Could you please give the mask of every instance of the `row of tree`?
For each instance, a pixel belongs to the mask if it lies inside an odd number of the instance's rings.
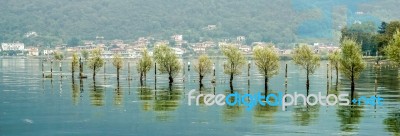
[[[365,67],[365,63],[362,58],[362,45],[353,38],[345,38],[341,40],[341,50],[337,50],[328,55],[330,63],[336,72],[336,82],[338,82],[339,71],[347,78],[351,81],[352,97],[355,89],[355,82]],[[155,47],[153,57],[151,57],[146,49],[142,51],[142,56],[137,62],[137,71],[140,76],[141,85],[147,74],[153,66],[153,58],[157,69],[162,74],[168,74],[169,83],[172,84],[174,79],[182,69],[182,65],[174,51],[174,50],[167,45],[162,45]],[[279,56],[275,51],[272,43],[265,46],[256,46],[254,49],[253,58],[258,70],[265,78],[265,93],[267,93],[269,79],[278,73],[279,67]],[[306,87],[308,91],[310,84],[309,78],[320,65],[320,56],[314,52],[312,48],[306,45],[300,45],[299,47],[295,48],[292,57],[294,63],[306,71],[307,80],[306,81]],[[234,76],[241,74],[242,70],[246,63],[246,60],[244,56],[236,46],[229,45],[221,48],[222,53],[227,59],[224,64],[224,73],[230,76],[230,86],[232,87]],[[397,31],[384,49],[388,58],[400,66],[400,32]],[[203,78],[213,71],[213,63],[207,55],[200,55],[194,65],[194,69],[199,75],[199,82],[201,86]],[[88,67],[93,71],[93,79],[95,79],[96,73],[104,65],[104,61],[101,56],[101,49],[96,49],[91,52]],[[119,72],[123,65],[123,60],[119,54],[115,54],[112,60],[117,72],[117,79],[119,79]],[[78,54],[74,53],[72,56],[72,74],[78,65]],[[62,54],[55,53],[55,59],[60,60],[63,58]],[[83,55],[88,55],[88,52],[82,52]]]

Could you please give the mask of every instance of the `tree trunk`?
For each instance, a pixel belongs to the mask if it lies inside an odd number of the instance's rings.
[[[336,69],[336,85],[338,85],[338,78],[339,72],[338,67],[334,68]]]
[[[118,67],[117,69],[117,80],[119,80],[119,74],[120,76],[119,72],[120,70]]]
[[[307,69],[307,76],[306,87],[308,93],[309,90],[309,71]]]
[[[352,72],[351,79],[351,94],[352,98],[354,98],[355,86],[354,79],[354,75]]]
[[[143,85],[143,72],[140,72],[140,83],[142,87]]]
[[[267,96],[268,92],[268,81],[269,83],[268,79],[269,80],[267,76],[265,76],[265,96]]]
[[[93,80],[95,80],[96,72],[95,73],[96,67],[97,66],[94,66],[93,71]]]
[[[200,76],[199,82],[201,86],[202,85],[202,81],[204,77],[205,76],[201,75]]]
[[[171,74],[169,76],[169,83],[172,84],[173,82],[173,78]]]
[[[234,76],[233,77],[233,73],[231,73],[230,76],[230,84],[232,84]]]

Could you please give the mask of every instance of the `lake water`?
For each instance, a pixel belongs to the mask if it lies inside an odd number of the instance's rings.
[[[157,75],[157,84],[154,79],[154,69],[150,70],[145,87],[140,87],[134,61],[130,62],[132,80],[128,80],[128,60],[125,63],[120,80],[117,84],[115,69],[108,60],[105,74],[103,69],[98,72],[96,81],[94,84],[89,69],[84,69],[89,78],[79,81],[77,72],[75,78],[71,80],[70,65],[63,61],[63,77],[61,78],[57,63],[55,61],[53,79],[42,78],[41,61],[37,59],[10,59],[2,58],[0,62],[0,135],[230,135],[359,135],[400,135],[400,85],[397,68],[384,66],[380,69],[374,69],[373,65],[369,64],[356,83],[357,96],[371,96],[378,95],[384,98],[383,106],[372,106],[368,105],[356,106],[296,106],[288,107],[286,111],[282,111],[280,107],[269,107],[257,106],[248,112],[244,106],[205,106],[204,104],[188,106],[187,94],[191,89],[196,89],[198,93],[230,94],[229,77],[223,74],[223,59],[215,60],[217,84],[211,84],[211,74],[204,79],[204,88],[199,92],[198,76],[192,68],[188,71],[187,65],[175,81],[170,91],[168,84],[168,79],[166,75]],[[306,93],[306,80],[305,71],[300,69],[289,61],[281,61],[280,73],[272,78],[269,85],[270,93],[284,92],[291,93],[295,92]],[[349,93],[350,83],[343,77],[339,75],[339,85],[337,85],[334,71],[332,81],[327,81],[327,70],[326,61],[322,61],[321,66],[311,77],[310,93],[334,94]],[[264,92],[264,79],[257,71],[252,63],[250,73],[250,79],[247,75],[247,65],[241,75],[235,77],[233,86],[235,91],[242,93],[255,93],[259,91]],[[288,84],[285,88],[284,65],[288,63]],[[44,62],[46,75],[50,74],[50,62]],[[188,60],[184,59],[183,63],[187,64]]]

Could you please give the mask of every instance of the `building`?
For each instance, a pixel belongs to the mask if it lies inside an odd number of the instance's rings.
[[[24,49],[24,43],[20,43],[19,42],[15,43],[2,43],[1,46],[3,51],[23,51]]]
[[[39,49],[35,47],[29,47],[31,48],[27,48],[26,51],[29,53],[26,55],[31,56],[39,56]]]

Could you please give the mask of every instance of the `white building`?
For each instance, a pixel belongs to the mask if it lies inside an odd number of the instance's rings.
[[[3,51],[23,51],[24,49],[24,43],[2,43],[1,46]]]

